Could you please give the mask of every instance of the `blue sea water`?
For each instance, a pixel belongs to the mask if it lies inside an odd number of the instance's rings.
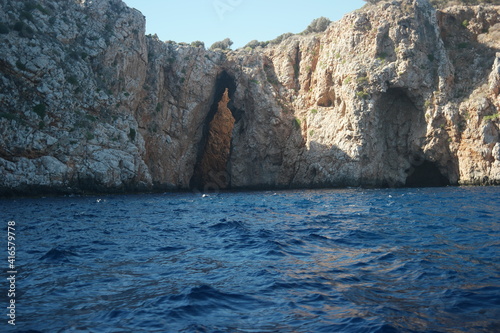
[[[7,273],[2,277],[0,330],[10,332],[215,332],[500,332],[500,187],[450,187],[426,189],[364,189],[220,193],[207,196],[192,193],[170,194],[0,200],[0,217],[4,232],[0,242],[0,269],[7,271],[7,221],[16,221],[16,327],[7,324]]]

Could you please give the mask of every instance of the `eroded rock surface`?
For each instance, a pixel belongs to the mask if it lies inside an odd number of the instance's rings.
[[[322,33],[292,36],[275,45],[253,49],[216,52],[173,42],[166,43],[153,36],[145,36],[145,20],[141,13],[127,7],[121,0],[79,1],[0,1],[0,193],[5,194],[108,192],[200,188],[277,188],[333,186],[406,186],[460,184],[500,184],[500,52],[500,6],[451,7],[437,12],[424,0],[398,0],[369,5],[333,23]]]

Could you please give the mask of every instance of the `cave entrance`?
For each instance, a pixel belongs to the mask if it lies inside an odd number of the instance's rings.
[[[377,103],[376,108],[380,112],[378,118],[380,122],[380,134],[381,142],[384,146],[382,149],[383,153],[382,157],[385,165],[390,169],[395,170],[399,169],[410,152],[420,147],[419,138],[425,136],[426,124],[423,111],[419,109],[408,95],[406,90],[401,88],[389,88],[381,97]]]
[[[190,183],[190,188],[201,190],[205,192],[214,191],[221,189],[226,189],[230,187],[230,174],[228,168],[231,151],[232,132],[236,121],[232,111],[229,108],[232,95],[234,94],[235,86],[234,80],[224,71],[217,79],[213,103],[205,122],[202,139],[200,143],[197,162]]]
[[[405,186],[410,187],[441,187],[450,185],[449,179],[442,174],[437,164],[426,160],[418,166],[413,166],[408,175]]]

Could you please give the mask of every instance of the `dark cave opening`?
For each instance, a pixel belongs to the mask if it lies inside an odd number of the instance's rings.
[[[412,96],[406,89],[400,88],[389,88],[381,97],[377,103],[376,107],[379,112],[379,127],[382,146],[376,147],[382,151],[381,158],[384,169],[395,174],[400,174],[403,168],[407,167],[408,156],[410,156],[410,169],[406,170],[407,176],[403,183],[397,181],[398,186],[415,187],[437,187],[450,185],[450,181],[445,173],[441,172],[440,165],[436,162],[428,160],[422,152],[422,145],[425,141],[427,126],[425,119],[425,114],[415,101],[420,98],[417,96]]]
[[[384,152],[384,157],[387,162],[392,163],[392,166],[398,168],[400,165],[398,159],[404,157],[413,149],[418,138],[425,135],[426,124],[423,111],[416,106],[413,100],[409,96],[407,91],[402,88],[389,88],[381,97],[377,103],[376,107],[379,111],[381,137],[385,140],[381,141],[385,143]]]
[[[204,123],[202,138],[198,150],[198,156],[193,175],[190,181],[190,188],[197,189],[206,192],[230,188],[230,173],[228,170],[231,148],[232,134],[235,122],[239,120],[240,116],[237,112],[233,112],[231,106],[231,100],[236,88],[235,80],[228,73],[224,71],[217,77],[213,102]]]
[[[442,174],[437,164],[433,162],[425,160],[420,164],[412,167],[409,171],[405,186],[408,187],[441,187],[450,185],[449,179]]]

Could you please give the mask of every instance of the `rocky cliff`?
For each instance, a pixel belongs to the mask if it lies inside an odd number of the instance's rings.
[[[367,6],[330,25],[324,33],[291,36],[277,44],[233,51],[209,51],[199,47],[160,41],[154,36],[145,36],[145,18],[119,0],[60,0],[14,1],[0,0],[0,194],[109,192],[188,189],[321,187],[326,186],[418,186],[460,184],[500,184],[500,52],[500,6],[451,7],[436,12],[426,0],[389,1]]]

